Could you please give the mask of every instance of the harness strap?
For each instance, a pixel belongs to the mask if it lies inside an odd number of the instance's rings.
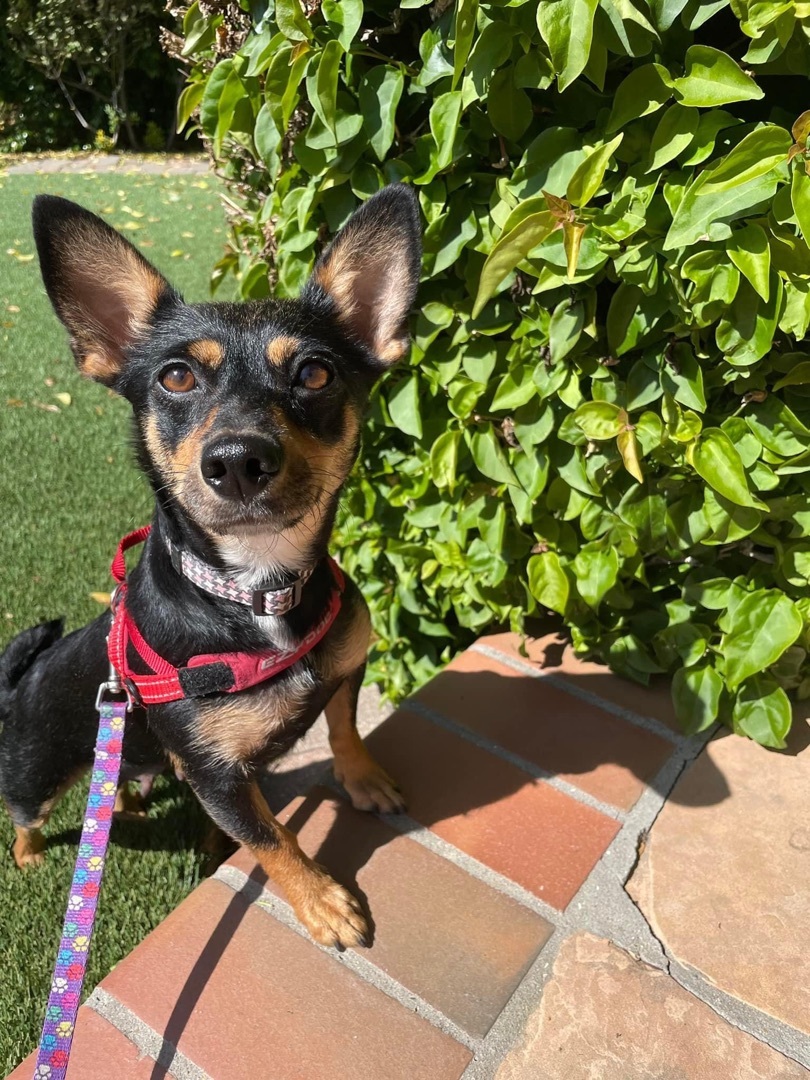
[[[149,534],[149,526],[129,534],[121,542],[111,569],[118,584],[113,603],[113,620],[108,640],[110,662],[133,698],[145,706],[216,693],[235,693],[268,680],[281,673],[311,651],[325,635],[335,620],[340,609],[345,580],[336,562],[329,557],[328,562],[335,584],[327,607],[322,616],[295,648],[287,650],[273,648],[260,652],[241,652],[197,655],[190,658],[184,667],[177,668],[157,653],[143,637],[126,605],[127,588],[124,555],[127,550],[144,541]],[[127,652],[131,646],[149,670],[148,674],[134,671]]]
[[[64,1080],[66,1074],[95,920],[119,777],[127,702],[104,702],[99,704],[99,726],[87,805],[60,943],[54,970],[34,1071],[34,1080]]]

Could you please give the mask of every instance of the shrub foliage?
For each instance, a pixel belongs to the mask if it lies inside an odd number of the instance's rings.
[[[600,654],[618,671],[645,684],[655,672],[672,673],[675,708],[688,731],[703,730],[718,718],[765,745],[782,746],[792,718],[786,690],[810,695],[810,496],[810,362],[796,349],[810,324],[810,189],[806,73],[810,68],[810,3],[748,0],[460,0],[456,3],[373,0],[251,0],[249,6],[198,1],[186,12],[184,54],[193,63],[179,109],[179,125],[198,123],[231,187],[232,244],[212,280],[236,273],[243,297],[297,294],[325,240],[361,201],[388,182],[403,180],[417,187],[425,222],[425,262],[411,360],[385,380],[375,397],[359,463],[340,515],[335,544],[373,606],[377,640],[371,670],[396,697],[429,674],[437,662],[493,622],[513,624],[549,609],[563,616],[578,650]]]

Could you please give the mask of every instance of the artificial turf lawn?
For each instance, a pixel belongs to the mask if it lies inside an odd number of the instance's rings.
[[[74,369],[65,333],[52,312],[41,284],[30,227],[31,198],[42,191],[79,201],[123,231],[191,301],[207,300],[210,269],[223,252],[226,229],[215,180],[207,177],[100,174],[0,177],[0,596],[0,649],[18,631],[39,620],[64,615],[71,630],[99,614],[101,608],[90,594],[110,591],[109,563],[118,538],[150,517],[150,495],[130,461],[128,407],[104,388],[80,378]],[[9,853],[14,831],[2,807],[0,815],[0,1076],[11,1070],[37,1044],[86,800],[86,782],[73,789],[58,807],[45,831],[49,840],[44,867],[18,872]],[[206,820],[192,795],[173,779],[159,778],[150,800],[148,823],[114,823],[85,994],[198,884],[203,857],[198,851]]]

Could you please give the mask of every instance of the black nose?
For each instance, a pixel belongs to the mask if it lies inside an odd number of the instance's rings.
[[[276,444],[258,435],[238,436],[228,435],[209,443],[203,450],[201,461],[201,471],[206,483],[224,498],[247,501],[261,492],[281,469],[282,459],[281,448]]]

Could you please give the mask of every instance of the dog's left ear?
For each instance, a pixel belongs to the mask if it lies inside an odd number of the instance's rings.
[[[406,320],[415,299],[421,264],[421,230],[417,195],[404,184],[394,184],[383,189],[365,202],[353,215],[318,261],[301,298],[316,303],[328,300],[341,323],[351,336],[366,346],[376,359],[388,365],[400,359],[407,349],[409,342]]]
[[[180,300],[165,278],[122,236],[98,217],[73,202],[58,197],[41,195],[34,200],[33,227],[43,280],[49,297],[58,316],[69,332],[71,346],[81,373],[111,386],[124,366],[128,348],[149,325],[160,305]]]

